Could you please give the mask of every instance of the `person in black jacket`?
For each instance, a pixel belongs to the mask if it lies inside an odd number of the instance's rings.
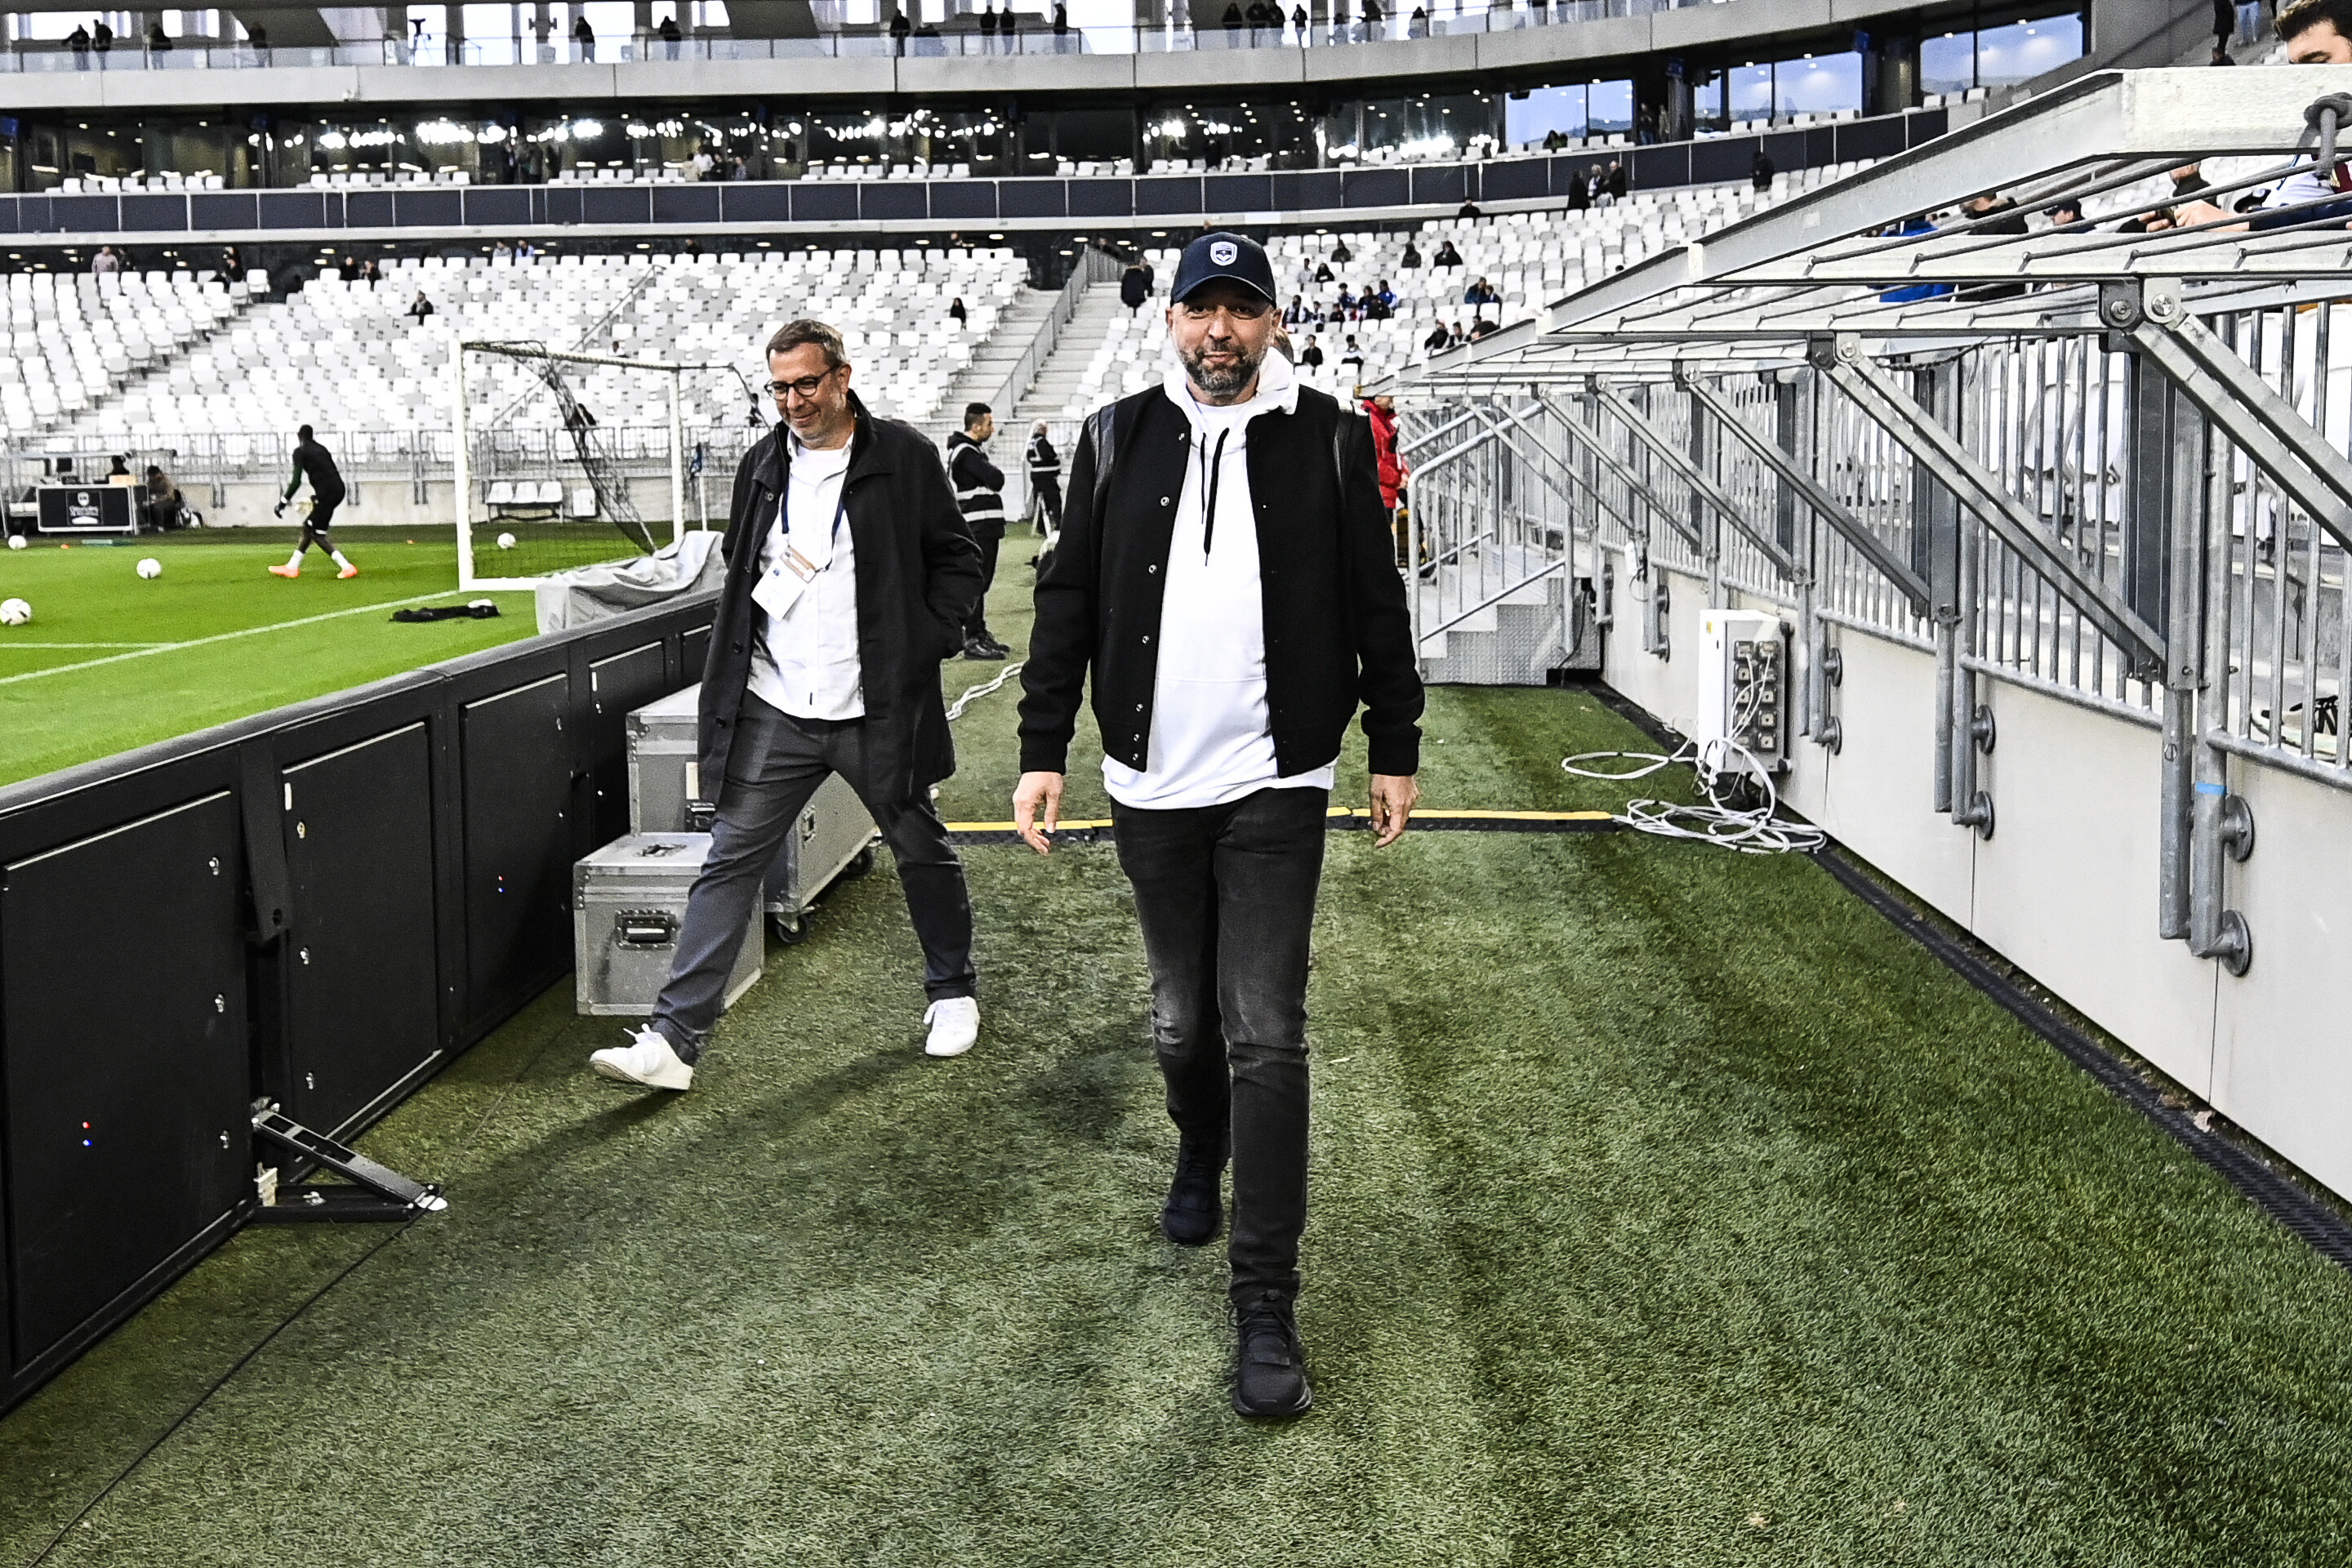
[[[326,447],[315,440],[312,426],[304,424],[297,432],[297,444],[292,454],[293,472],[274,513],[281,517],[306,478],[312,488],[311,509],[303,521],[296,549],[286,564],[269,566],[270,574],[291,579],[298,576],[304,554],[314,545],[336,563],[339,579],[357,576],[357,568],[335,547],[330,531],[335,511],[348,493],[332,457]]]
[[[1119,289],[1120,301],[1134,315],[1150,298],[1150,279],[1143,262],[1139,259],[1129,263],[1121,275]]]
[[[1240,1329],[1233,1406],[1245,1416],[1297,1416],[1313,1403],[1295,1314],[1307,1194],[1308,1097],[1305,1005],[1309,941],[1337,761],[1349,720],[1363,706],[1376,844],[1395,842],[1415,805],[1422,692],[1403,584],[1395,566],[1367,421],[1303,384],[1272,344],[1277,326],[1274,274],[1262,248],[1242,236],[1213,231],[1190,244],[1178,264],[1168,321],[1178,362],[1161,384],[1090,416],[1076,444],[1060,549],[1040,578],[1020,722],[1022,775],[1013,802],[1016,828],[1042,854],[1056,825],[1081,695],[1090,686],[1122,868],[1131,882],[1152,983],[1152,1029],[1180,1146],[1160,1225],[1169,1240],[1201,1246],[1217,1230],[1224,1166],[1234,1169],[1230,1289]]]
[[[986,625],[985,600],[994,576],[1005,521],[1002,496],[1005,476],[986,456],[985,445],[994,432],[992,413],[988,405],[975,403],[966,405],[963,431],[950,435],[946,443],[947,469],[959,507],[981,553],[981,588],[965,622],[964,658],[975,660],[1003,660],[1011,649],[994,638]]]
[[[1040,518],[1048,532],[1059,529],[1063,503],[1060,487],[1061,459],[1051,441],[1047,425],[1041,420],[1035,424],[1025,454],[1029,482]]]
[[[593,1052],[590,1065],[608,1079],[683,1091],[724,1008],[724,991],[778,848],[824,780],[838,773],[864,804],[892,850],[923,958],[929,1056],[959,1056],[976,1041],[979,1022],[971,905],[961,866],[929,797],[929,787],[955,771],[938,667],[961,645],[961,624],[979,588],[979,556],[930,441],[908,426],[872,416],[850,389],[852,368],[835,328],[805,319],[786,323],[769,340],[767,360],[782,421],[742,458],[721,548],[726,565],[698,698],[698,775],[718,808],[709,849],[688,898],[668,979],[648,1022],[625,1046]]]

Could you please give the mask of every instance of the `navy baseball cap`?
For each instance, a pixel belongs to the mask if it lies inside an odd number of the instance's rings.
[[[1262,246],[1242,235],[1220,231],[1205,234],[1189,244],[1179,259],[1171,289],[1171,300],[1180,303],[1208,282],[1227,279],[1256,292],[1271,303],[1277,303],[1272,268]]]

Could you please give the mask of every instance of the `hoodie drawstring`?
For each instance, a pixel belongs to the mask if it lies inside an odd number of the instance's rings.
[[[1205,561],[1212,548],[1215,511],[1222,472],[1222,458],[1231,429],[1219,430],[1213,456],[1202,446],[1203,471],[1202,488],[1203,498],[1203,552]]]

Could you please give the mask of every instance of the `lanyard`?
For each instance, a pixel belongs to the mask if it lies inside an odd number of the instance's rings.
[[[1205,560],[1212,547],[1215,511],[1222,474],[1222,458],[1230,429],[1219,430],[1213,457],[1210,453],[1204,440],[1202,444],[1201,452],[1202,468],[1201,489],[1203,499],[1203,552]]]
[[[837,541],[841,526],[845,514],[846,492],[846,471],[841,477],[840,488],[837,492],[837,502],[830,531],[830,539]],[[784,494],[779,500],[780,520],[783,524],[783,531],[788,537],[793,531],[790,515],[790,500],[791,479],[787,473]],[[820,489],[824,480],[819,480],[813,488]]]

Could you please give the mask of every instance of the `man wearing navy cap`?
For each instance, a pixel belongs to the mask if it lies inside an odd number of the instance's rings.
[[[1239,1331],[1233,1406],[1244,1416],[1296,1417],[1313,1403],[1295,1315],[1306,1208],[1308,1098],[1305,1005],[1309,942],[1336,763],[1349,719],[1363,707],[1375,845],[1394,843],[1414,808],[1422,692],[1403,588],[1386,527],[1371,435],[1365,419],[1297,381],[1286,358],[1269,352],[1277,326],[1275,278],[1263,248],[1238,234],[1206,233],[1181,257],[1166,316],[1178,362],[1160,385],[1096,411],[1076,442],[1059,550],[1039,581],[1021,716],[1022,775],[1013,805],[1023,837],[1042,854],[1057,822],[1068,749],[1089,675],[1121,865],[1131,881],[1152,981],[1152,1030],[1180,1146],[1160,1226],[1171,1241],[1201,1246],[1216,1234],[1224,1167],[1232,1164],[1231,1295]]]

